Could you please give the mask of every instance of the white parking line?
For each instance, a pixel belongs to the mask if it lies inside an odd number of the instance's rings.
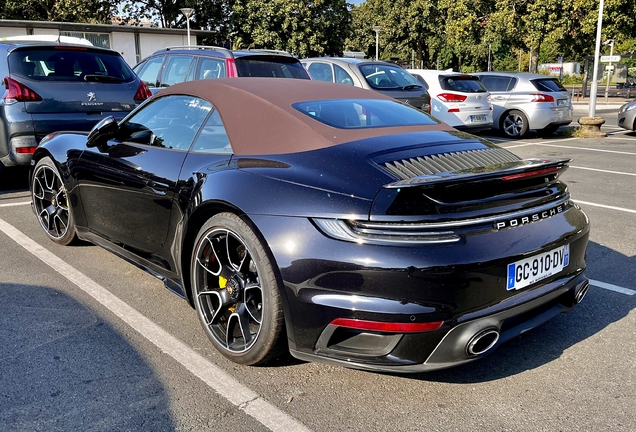
[[[580,169],[585,170],[601,172],[613,174],[625,175],[632,176],[636,176],[636,173],[630,173],[622,172],[607,170],[591,168],[586,167],[574,166],[570,166],[570,168]]]
[[[620,293],[631,296],[636,294],[636,291],[615,285],[594,280],[590,279],[589,281],[591,285],[608,290]]]
[[[31,204],[30,200],[25,202],[8,203],[4,203],[0,204],[0,207],[9,207],[16,206],[27,205]]]
[[[535,145],[535,143],[526,143],[524,144],[520,144],[509,146],[500,146],[505,149],[506,149],[522,147]]]
[[[221,396],[274,432],[300,431],[310,431],[305,426],[270,403],[183,343],[91,279],[28,237],[10,224],[0,218],[0,230],[17,243],[92,297],[164,352],[181,364],[194,375],[198,377]]]
[[[538,143],[535,145],[542,146],[571,149],[578,150],[583,150],[609,153],[629,155],[635,155],[636,157],[636,153],[632,152],[627,152],[611,150],[601,149],[597,149],[581,147],[567,146],[550,144],[542,143]]]
[[[583,201],[577,199],[573,200],[573,201],[579,204],[582,204],[597,207],[603,208],[631,213],[632,213],[636,214],[636,210],[629,209],[618,207],[600,204]]]

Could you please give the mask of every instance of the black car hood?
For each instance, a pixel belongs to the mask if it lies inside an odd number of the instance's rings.
[[[231,164],[236,168],[271,178],[304,186],[363,199],[372,200],[384,186],[400,179],[385,168],[385,162],[408,158],[429,156],[437,154],[491,148],[495,148],[494,144],[477,137],[459,131],[428,131],[378,137],[343,144],[313,151],[281,155],[263,156],[233,156]]]

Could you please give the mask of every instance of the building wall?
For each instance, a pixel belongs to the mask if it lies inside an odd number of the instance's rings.
[[[0,27],[0,37],[22,36],[27,35],[27,33],[26,28],[6,27]]]
[[[124,59],[131,67],[137,64],[137,59],[135,47],[135,33],[124,33],[112,32],[111,35],[111,49],[117,51],[121,54]]]
[[[162,35],[159,39],[156,35],[141,33],[140,35],[141,55],[142,59],[152,54],[158,50],[173,46],[182,46],[187,45],[187,35]],[[191,44],[196,46],[196,37],[191,37]]]

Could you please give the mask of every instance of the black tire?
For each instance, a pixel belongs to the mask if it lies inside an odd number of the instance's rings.
[[[520,111],[516,110],[511,110],[502,118],[500,128],[504,135],[510,138],[523,138],[527,133],[529,129],[528,120],[524,113]]]
[[[58,170],[52,160],[48,157],[43,157],[35,166],[31,180],[31,193],[33,204],[33,208],[44,231],[52,241],[61,245],[68,245],[76,239],[76,231],[74,217],[67,192]]]
[[[280,288],[268,254],[254,231],[244,220],[232,213],[221,213],[211,218],[199,231],[192,254],[190,267],[193,295],[198,317],[209,339],[224,356],[237,363],[247,365],[262,364],[280,355],[285,347],[283,310],[280,297]]]
[[[558,130],[560,126],[556,125],[551,125],[539,131],[539,134],[542,136],[548,136],[553,134]]]

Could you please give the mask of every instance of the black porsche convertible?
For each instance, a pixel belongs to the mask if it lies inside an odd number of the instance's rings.
[[[153,274],[195,308],[207,336],[220,352],[238,364],[262,364],[289,350],[294,357],[371,370],[413,372],[450,367],[483,357],[503,342],[572,308],[582,300],[589,287],[584,268],[590,223],[560,179],[569,160],[524,160],[486,140],[455,130],[420,111],[374,92],[343,85],[284,79],[248,78],[184,83],[165,88],[118,123],[112,118],[103,119],[90,133],[61,132],[47,136],[34,154],[31,175],[32,206],[45,233],[58,244],[88,241],[106,248]]]

